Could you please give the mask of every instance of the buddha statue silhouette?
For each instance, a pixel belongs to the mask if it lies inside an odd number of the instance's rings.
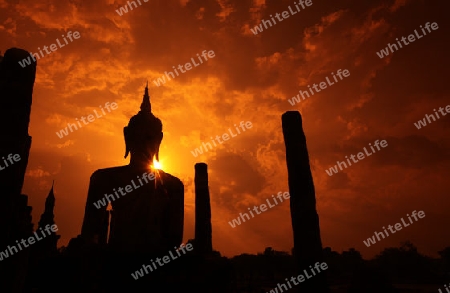
[[[184,185],[179,179],[152,166],[154,158],[159,161],[159,149],[163,136],[161,121],[152,114],[147,84],[139,113],[131,118],[127,127],[124,127],[125,148],[125,159],[131,153],[130,165],[96,170],[91,176],[82,229],[81,236],[88,244],[106,245],[111,251],[123,253],[149,253],[153,254],[166,253],[181,244],[183,233],[184,207]],[[109,214],[106,205],[108,201],[112,204],[111,217],[109,228],[109,240],[108,233]]]

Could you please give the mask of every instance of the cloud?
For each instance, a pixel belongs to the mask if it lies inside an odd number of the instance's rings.
[[[448,167],[448,118],[444,117],[419,131],[412,124],[434,109],[448,104],[449,91],[446,85],[449,44],[446,40],[448,21],[445,4],[395,0],[319,2],[255,36],[249,30],[272,14],[286,10],[290,3],[284,1],[188,0],[149,1],[121,17],[114,11],[127,1],[70,1],[66,3],[51,0],[14,4],[0,0],[0,39],[5,40],[2,51],[10,47],[21,47],[33,52],[44,45],[50,45],[68,31],[80,31],[81,38],[39,60],[37,70],[29,132],[33,141],[24,189],[33,205],[33,219],[38,219],[53,178],[57,196],[56,219],[65,243],[80,232],[89,177],[95,169],[127,164],[124,155],[123,128],[139,110],[145,84],[148,79],[153,111],[163,122],[164,139],[160,148],[165,170],[183,179],[186,186],[186,238],[193,235],[194,198],[192,181],[195,163],[203,161],[209,164],[214,238],[214,247],[229,255],[263,250],[265,245],[288,251],[292,246],[288,205],[283,206],[232,230],[227,221],[279,191],[287,191],[287,177],[284,142],[281,130],[281,113],[298,109],[302,113],[316,190],[318,207],[324,244],[339,250],[355,246],[367,257],[383,249],[364,250],[362,240],[390,221],[395,221],[412,209],[426,209],[428,224],[401,237],[417,236],[418,249],[431,254],[436,247],[449,242],[448,237],[430,239],[427,229],[446,236],[445,228],[431,227],[433,214],[447,223],[449,219],[445,214],[447,183],[444,175]],[[376,139],[387,139],[389,147],[331,177],[324,170],[347,155],[356,153]],[[428,21],[437,21],[439,29],[382,60],[375,53],[399,37],[408,35]],[[120,108],[60,140],[54,133],[103,104],[116,101]],[[293,107],[286,101],[310,85],[317,84],[339,69],[349,69],[350,76]],[[254,127],[197,158],[190,153],[193,149],[234,127],[241,121],[251,121]],[[159,87],[151,82],[180,64],[184,64],[204,50],[214,50],[215,57]],[[388,240],[383,245],[397,244]]]
[[[43,170],[44,169],[39,168],[37,169],[31,170],[29,169],[27,170],[25,175],[31,177],[39,178],[43,177],[47,177],[50,176],[50,173]]]

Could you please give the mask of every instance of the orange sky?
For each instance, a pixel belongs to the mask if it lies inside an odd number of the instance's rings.
[[[24,190],[33,209],[33,223],[37,223],[44,207],[44,200],[54,179],[56,199],[55,219],[62,237],[58,245],[65,245],[80,232],[90,175],[97,169],[127,164],[124,155],[123,128],[138,110],[147,79],[154,114],[162,120],[164,135],[160,155],[164,170],[180,178],[185,183],[185,241],[193,237],[194,202],[193,193],[194,163],[206,162],[209,166],[214,248],[226,256],[262,251],[268,246],[289,252],[293,244],[288,203],[282,204],[233,229],[227,222],[254,205],[259,205],[279,191],[287,191],[287,176],[280,115],[289,109],[302,112],[315,185],[323,245],[338,251],[354,247],[368,259],[387,246],[398,246],[401,241],[410,240],[424,253],[432,255],[450,244],[448,203],[449,137],[450,117],[444,117],[419,130],[413,124],[436,108],[450,105],[448,82],[449,21],[444,1],[435,0],[323,1],[313,0],[313,5],[255,36],[249,30],[272,14],[286,10],[295,1],[233,0],[150,0],[120,17],[115,11],[127,1],[39,0],[14,1],[0,0],[0,50],[17,47],[34,52],[70,31],[78,31],[82,37],[38,60],[29,133],[33,139]],[[396,223],[412,210],[423,210],[427,217],[368,248],[362,242],[386,225]],[[357,153],[377,139],[387,139],[388,147],[331,177],[324,172],[346,156]],[[438,22],[439,29],[381,60],[375,53],[402,36],[407,36],[427,22]],[[351,76],[292,107],[287,100],[314,83],[319,83],[337,69],[349,69]],[[190,152],[212,136],[221,135],[240,121],[251,121],[254,127],[196,158]],[[151,81],[179,64],[184,64],[204,50],[215,52],[215,57],[159,87]],[[63,138],[55,134],[77,118],[91,114],[107,102],[116,102],[119,108]]]

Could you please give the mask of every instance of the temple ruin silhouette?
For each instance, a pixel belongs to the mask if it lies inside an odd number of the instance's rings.
[[[137,292],[142,289],[153,290],[155,284],[164,288],[187,292],[268,292],[292,273],[298,273],[317,262],[335,258],[330,249],[323,249],[320,232],[319,217],[317,213],[315,191],[301,115],[296,111],[285,112],[281,117],[282,129],[286,151],[291,220],[294,241],[293,258],[287,254],[274,252],[269,246],[259,257],[261,262],[255,262],[255,267],[264,271],[254,279],[252,273],[243,273],[238,264],[249,256],[245,254],[231,261],[213,249],[213,235],[211,219],[211,197],[209,189],[208,168],[206,163],[200,162],[194,165],[195,207],[195,237],[187,242],[194,246],[193,252],[137,281],[132,280],[130,274],[152,259],[179,247],[183,240],[184,220],[184,185],[181,180],[153,166],[154,160],[159,160],[159,151],[163,138],[163,123],[153,114],[147,83],[139,111],[124,128],[125,158],[130,155],[129,165],[96,170],[91,176],[80,235],[71,239],[67,247],[57,249],[57,243],[60,236],[54,233],[30,247],[12,254],[0,261],[0,292],[114,292],[119,289],[128,292]],[[22,160],[0,172],[0,228],[2,232],[0,239],[0,251],[31,235],[40,228],[55,224],[54,209],[56,201],[53,184],[45,202],[45,209],[34,231],[28,197],[22,191],[32,139],[28,132],[37,62],[24,68],[17,63],[31,54],[19,48],[10,48],[0,58],[0,158],[12,154],[18,154]],[[290,292],[323,293],[330,292],[326,273],[322,273],[294,288]],[[145,181],[142,176],[153,172],[154,179]],[[353,251],[350,255],[359,266],[358,254]],[[275,257],[284,260],[281,266],[276,266]],[[99,204],[106,194],[106,205]],[[52,282],[42,282],[50,276]],[[125,195],[118,187],[128,190]],[[352,286],[353,293],[359,291]]]
[[[31,145],[31,137],[28,133],[32,100],[32,96],[37,62],[25,68],[21,68],[17,61],[30,56],[27,51],[15,48],[6,51],[0,62],[0,109],[1,113],[0,118],[0,156],[4,157],[10,154],[19,154],[21,159],[18,163],[8,167],[0,172],[0,228],[2,232],[0,239],[0,246],[3,250],[9,245],[15,245],[15,241],[28,237],[33,231],[31,220],[31,208],[28,204],[28,196],[21,193]],[[2,261],[0,268],[0,274],[6,281],[0,283],[0,292],[21,292],[26,278],[30,251],[26,250],[16,254]]]

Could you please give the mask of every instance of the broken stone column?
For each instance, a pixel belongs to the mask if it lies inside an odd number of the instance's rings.
[[[32,64],[22,67],[18,62],[30,57],[30,53],[24,50],[16,48],[11,48],[6,51],[0,62],[0,157],[7,157],[9,154],[21,156],[19,160],[9,166],[1,172],[0,181],[0,188],[3,197],[21,193],[27,165],[29,152],[31,145],[31,137],[28,133],[28,129],[30,118],[32,100],[32,96],[36,71],[36,62],[31,62]],[[3,160],[1,160],[2,167],[5,167]]]
[[[310,265],[314,267],[315,262],[323,262],[322,245],[320,234],[319,220],[316,208],[315,190],[310,165],[306,142],[306,138],[302,126],[302,119],[299,111],[287,111],[282,116],[282,126],[286,149],[286,157],[288,173],[288,182],[290,194],[290,206],[294,240],[294,254],[300,274],[305,270],[311,275]],[[299,284],[299,291],[309,293],[322,293],[329,292],[326,280],[326,270]]]
[[[21,194],[31,145],[31,137],[28,133],[33,92],[36,70],[36,62],[23,66],[18,62],[23,62],[23,59],[31,58],[30,53],[22,49],[10,48],[5,52],[4,56],[0,56],[0,156],[1,160],[0,181],[0,230],[3,234],[0,238],[0,250],[4,250],[7,245],[16,245],[16,241],[30,237],[34,226],[31,221],[31,208],[28,204],[28,196]],[[27,272],[29,249],[27,248],[11,256],[0,263],[0,274],[5,281],[0,283],[0,292],[22,292]],[[14,162],[9,161],[7,166],[4,161],[8,156],[15,157]]]
[[[198,254],[205,255],[212,253],[212,236],[211,215],[210,198],[208,182],[207,164],[203,163],[197,163],[195,166],[195,249]]]

